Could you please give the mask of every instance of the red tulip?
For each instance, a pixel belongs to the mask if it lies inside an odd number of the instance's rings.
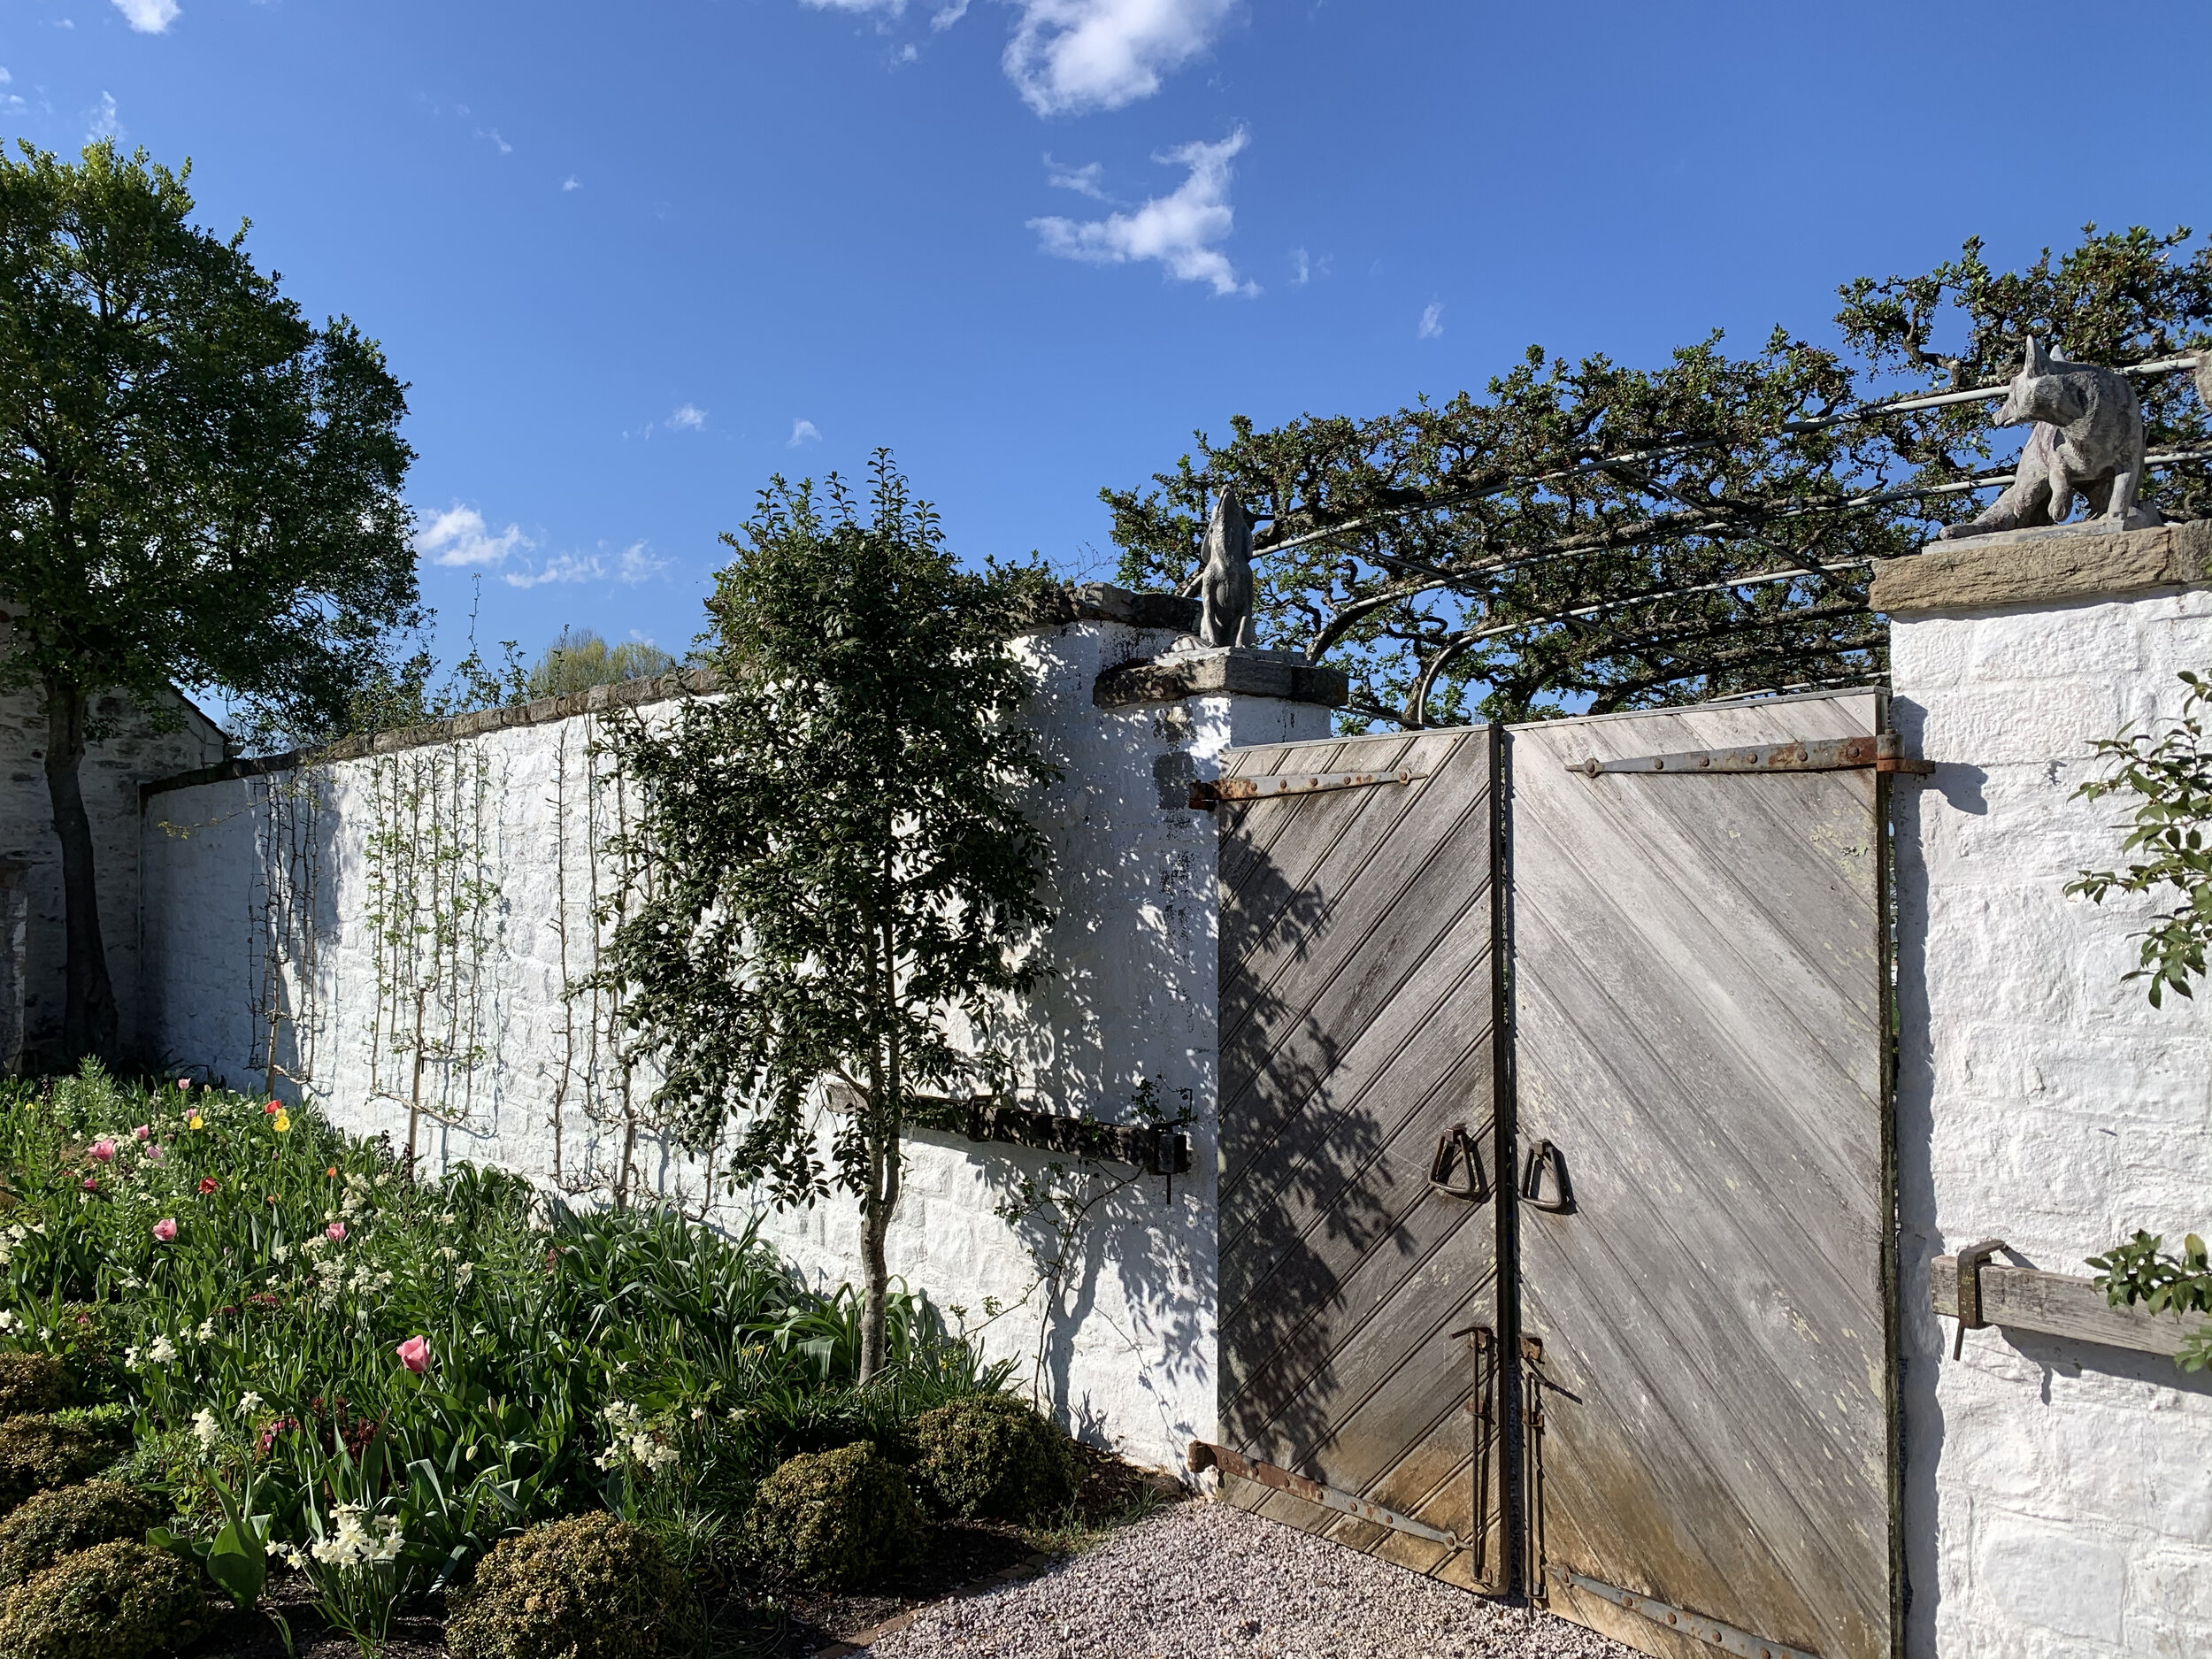
[[[204,1177],[198,1181],[196,1190],[201,1196],[211,1195],[219,1190],[219,1183],[212,1178]]]

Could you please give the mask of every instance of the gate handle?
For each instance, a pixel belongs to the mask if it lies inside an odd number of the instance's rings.
[[[1464,1123],[1455,1125],[1439,1137],[1429,1175],[1431,1189],[1453,1198],[1479,1204],[1489,1199],[1492,1191],[1478,1148]],[[1463,1158],[1467,1171],[1465,1186],[1453,1186],[1450,1179],[1454,1161]]]
[[[1527,1208],[1555,1213],[1571,1213],[1576,1206],[1563,1155],[1549,1140],[1537,1139],[1526,1142],[1517,1189],[1521,1202]],[[1549,1170],[1554,1196],[1548,1199],[1542,1196],[1546,1171]]]

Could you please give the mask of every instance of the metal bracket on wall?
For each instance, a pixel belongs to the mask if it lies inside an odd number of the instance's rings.
[[[1747,748],[1678,752],[1607,760],[1594,757],[1565,765],[1593,779],[1604,773],[1676,774],[1802,772],[1870,769],[1881,773],[1932,774],[1934,763],[1904,755],[1901,736],[1892,732],[1870,736],[1809,742],[1800,741]]]
[[[1750,1634],[1722,1622],[1653,1597],[1634,1594],[1553,1563],[1549,1569],[1551,1575],[1579,1590],[1742,1659],[1820,1659],[1810,1651]]]
[[[1983,1316],[1980,1289],[1980,1269],[2007,1246],[2002,1239],[1988,1239],[1961,1249],[1956,1258],[1956,1275],[1958,1325],[1955,1340],[1953,1359],[1962,1358],[1964,1335],[1969,1329],[1984,1329],[1989,1323]]]

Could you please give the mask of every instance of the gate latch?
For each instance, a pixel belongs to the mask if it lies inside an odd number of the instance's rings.
[[[1985,1328],[1988,1323],[1982,1314],[1978,1270],[1997,1254],[2008,1248],[2001,1239],[1988,1239],[1962,1248],[1956,1254],[1958,1328],[1955,1338],[1953,1359],[1962,1358],[1964,1335],[1968,1330]]]
[[[1574,1199],[1565,1162],[1558,1148],[1549,1140],[1522,1138],[1524,1146],[1517,1189],[1521,1202],[1528,1208],[1556,1213],[1572,1213]],[[1549,1172],[1551,1196],[1545,1196],[1546,1175]]]
[[[1492,1190],[1475,1141],[1464,1124],[1456,1124],[1439,1137],[1429,1173],[1429,1184],[1432,1190],[1449,1197],[1479,1204],[1489,1199]],[[1463,1162],[1466,1169],[1463,1185],[1454,1185],[1451,1179],[1454,1164]]]

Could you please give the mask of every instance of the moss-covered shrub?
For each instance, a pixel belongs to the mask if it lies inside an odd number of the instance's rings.
[[[66,1555],[118,1540],[142,1540],[146,1532],[164,1520],[166,1507],[136,1488],[116,1481],[96,1481],[37,1493],[0,1522],[0,1589],[16,1586]]]
[[[683,1650],[694,1635],[693,1598],[652,1536],[603,1511],[541,1525],[497,1544],[479,1563],[471,1586],[451,1597],[445,1641],[456,1659],[636,1659]]]
[[[6,1592],[0,1602],[0,1655],[6,1659],[139,1659],[187,1646],[207,1629],[211,1612],[196,1567],[142,1543],[119,1540],[65,1556]]]
[[[0,1514],[12,1511],[35,1493],[79,1482],[114,1461],[123,1448],[116,1440],[85,1428],[57,1423],[51,1417],[28,1415],[0,1419]]]
[[[1021,1522],[1062,1509],[1074,1496],[1078,1474],[1066,1433],[1025,1402],[1002,1395],[979,1395],[956,1400],[921,1416],[915,1423],[916,1474],[926,1496],[943,1512],[963,1518],[983,1517]]]
[[[62,1360],[48,1354],[0,1353],[0,1417],[45,1413],[76,1403],[79,1390],[74,1374]]]
[[[910,1564],[921,1553],[925,1523],[919,1505],[899,1470],[864,1441],[831,1451],[797,1455],[780,1465],[759,1487],[746,1519],[746,1544],[764,1564],[803,1583],[836,1587],[857,1586],[879,1578]]]

